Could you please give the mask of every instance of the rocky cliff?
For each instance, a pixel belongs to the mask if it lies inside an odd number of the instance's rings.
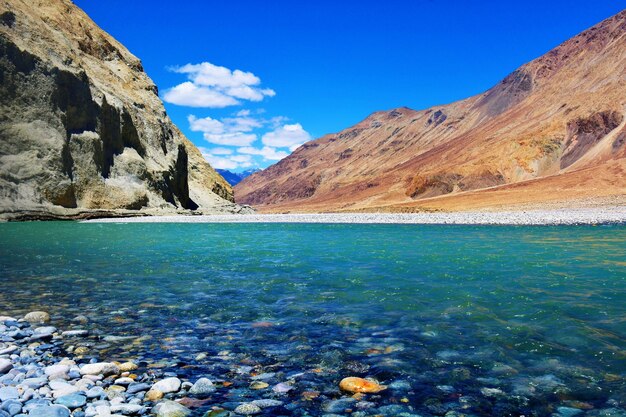
[[[236,212],[242,209],[233,203],[232,188],[204,159],[196,147],[188,141],[167,116],[155,85],[143,70],[141,62],[122,45],[102,30],[81,10],[69,0],[0,0],[0,211],[3,217],[82,217],[98,215],[125,215],[139,212],[153,214],[197,211],[205,213]]]
[[[420,111],[403,108],[374,113],[362,122],[337,134],[331,134],[305,144],[284,160],[245,179],[235,187],[236,200],[269,211],[431,210],[435,209],[454,210],[594,199],[615,199],[626,202],[626,10],[576,36],[539,58],[519,68],[487,92],[461,101]]]

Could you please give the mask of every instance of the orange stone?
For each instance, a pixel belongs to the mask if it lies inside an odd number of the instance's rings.
[[[348,377],[341,380],[339,386],[342,390],[355,393],[376,393],[386,389],[387,387],[379,384],[376,382],[371,380],[355,377]]]

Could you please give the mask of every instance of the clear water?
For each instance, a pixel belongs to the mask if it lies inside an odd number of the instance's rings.
[[[81,313],[89,317],[92,336],[84,342],[103,359],[134,358],[145,368],[172,371],[192,379],[203,375],[233,384],[219,389],[211,405],[261,398],[281,398],[288,405],[274,414],[317,415],[329,411],[329,401],[348,396],[337,389],[338,380],[346,376],[370,376],[392,387],[376,396],[366,396],[359,415],[412,413],[424,416],[455,412],[478,415],[549,415],[564,407],[580,408],[585,415],[619,415],[626,402],[626,229],[625,225],[534,227],[470,226],[253,224],[89,224],[49,223],[0,224],[0,314],[16,315],[40,308],[50,312],[57,327],[72,328],[71,318]],[[294,389],[285,395],[247,389],[252,373],[275,372],[269,383],[292,381]],[[196,359],[203,351],[208,357]]]

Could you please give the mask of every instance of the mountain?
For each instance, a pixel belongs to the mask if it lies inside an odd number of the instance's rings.
[[[622,11],[560,45],[543,56],[519,68],[485,93],[454,103],[416,112],[406,107],[374,113],[358,124],[335,134],[330,134],[304,144],[289,156],[276,164],[245,179],[235,187],[236,201],[252,205],[264,211],[352,211],[387,210],[391,211],[456,210],[521,206],[600,204],[607,202],[626,204],[626,130],[624,116],[626,105],[626,11]]]
[[[231,186],[235,186],[245,178],[261,170],[256,168],[255,169],[251,169],[243,171],[239,173],[232,172],[228,170],[220,169],[215,169]]]
[[[236,212],[242,208],[233,203],[231,186],[205,161],[200,152],[178,129],[167,116],[156,86],[144,71],[141,62],[122,45],[102,30],[81,10],[69,0],[0,0],[0,211],[2,218],[36,218],[81,217],[143,213],[159,214],[196,211],[205,213]]]

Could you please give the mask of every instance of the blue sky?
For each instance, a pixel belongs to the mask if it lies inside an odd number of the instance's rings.
[[[254,167],[264,168],[285,156],[304,141],[349,127],[375,111],[404,106],[421,109],[458,100],[484,91],[521,65],[543,54],[570,37],[625,8],[626,0],[573,1],[393,1],[322,0],[314,1],[219,1],[185,0],[176,2],[148,0],[74,0],[100,26],[120,41],[141,59],[148,74],[156,82],[171,118],[202,151],[214,166],[238,171]]]

